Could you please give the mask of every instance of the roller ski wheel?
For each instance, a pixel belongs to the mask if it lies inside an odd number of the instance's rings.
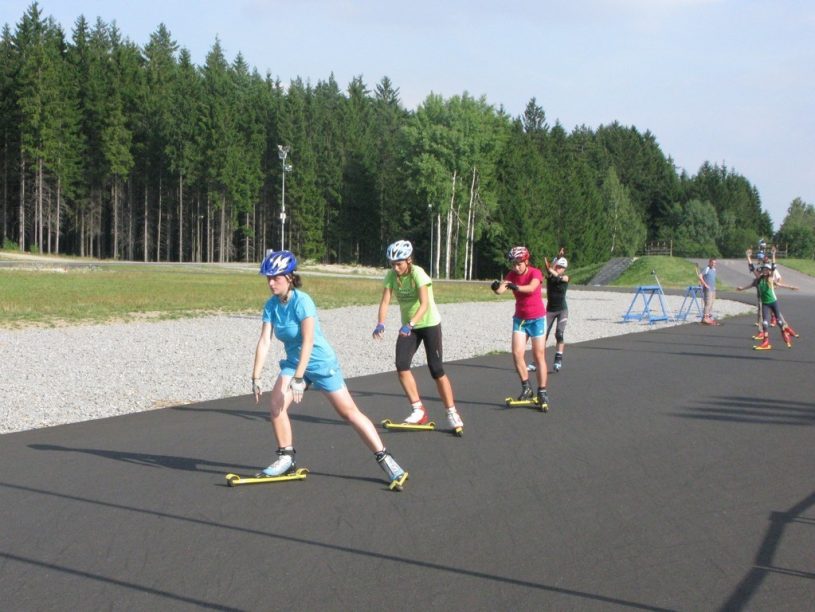
[[[409,472],[404,472],[400,477],[390,482],[389,486],[389,490],[399,492],[404,490],[405,484],[409,477]]]
[[[244,485],[261,484],[267,484],[281,482],[300,480],[305,480],[309,471],[307,468],[298,468],[290,473],[277,476],[242,476],[234,473],[230,473],[225,476],[228,486],[232,487]]]
[[[431,431],[435,430],[435,423],[431,421],[424,424],[395,423],[389,419],[381,420],[381,424],[386,430],[403,431]]]

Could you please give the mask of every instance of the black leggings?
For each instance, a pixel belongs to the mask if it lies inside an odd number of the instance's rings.
[[[443,349],[441,323],[437,325],[413,330],[409,336],[398,335],[396,346],[396,357],[395,362],[397,371],[406,371],[410,370],[412,360],[421,343],[424,342],[427,364],[433,379],[439,379],[445,375],[443,367]]]

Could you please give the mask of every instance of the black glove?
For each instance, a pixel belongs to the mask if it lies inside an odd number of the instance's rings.
[[[493,291],[497,291],[500,286],[501,282],[502,281],[497,280],[494,280],[491,284],[491,288]]]
[[[517,291],[519,288],[517,284],[513,283],[508,283],[507,286],[510,290],[515,291]]]

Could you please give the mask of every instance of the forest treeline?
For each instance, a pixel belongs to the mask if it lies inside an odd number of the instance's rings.
[[[615,123],[593,129],[581,126],[568,133],[557,120],[552,125],[534,97],[518,118],[468,93],[446,99],[432,93],[412,112],[401,104],[398,87],[386,77],[371,87],[359,76],[342,89],[332,76],[314,83],[297,77],[288,84],[248,66],[241,53],[229,62],[217,38],[200,67],[161,24],[142,48],[124,37],[116,25],[78,17],[69,36],[34,2],[13,29],[6,23],[0,44],[0,218],[4,248],[141,261],[258,261],[266,248],[289,247],[301,257],[320,261],[382,265],[385,245],[401,237],[415,242],[419,260],[438,277],[483,278],[498,271],[508,246],[525,243],[534,254],[551,255],[564,246],[574,263],[588,264],[640,252],[647,241],[672,240],[675,254],[693,256],[740,256],[746,246],[772,234],[772,223],[750,181],[724,165],[705,163],[694,176],[678,170],[651,133]],[[804,222],[815,220],[813,206],[796,200]]]

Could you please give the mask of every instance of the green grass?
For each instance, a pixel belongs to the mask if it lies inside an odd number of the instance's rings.
[[[251,270],[227,269],[211,266],[153,266],[101,264],[93,267],[62,270],[0,270],[0,327],[92,323],[150,318],[167,319],[221,313],[259,313],[270,294],[264,279]],[[382,292],[382,278],[361,278],[357,274],[340,277],[315,275],[304,272],[302,288],[311,295],[320,308],[365,305],[372,305],[372,321],[376,315],[373,308],[379,302]],[[434,293],[438,303],[449,303],[506,299],[490,292],[488,282],[434,281]]]
[[[690,261],[683,258],[663,256],[645,256],[637,259],[632,264],[621,276],[611,283],[612,286],[627,287],[657,284],[653,272],[655,272],[660,284],[664,287],[677,288],[684,288],[690,285],[698,285],[698,280],[695,265]]]
[[[815,260],[811,259],[777,259],[778,264],[811,276],[815,276]]]

